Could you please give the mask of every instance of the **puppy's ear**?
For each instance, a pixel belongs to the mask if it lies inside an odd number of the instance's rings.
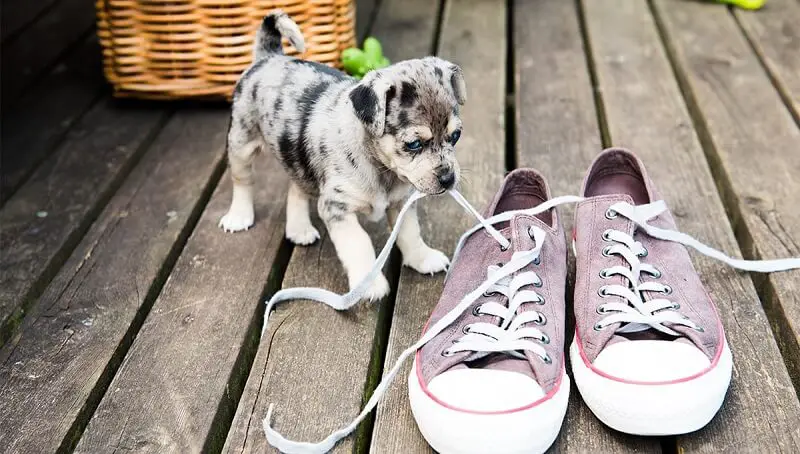
[[[451,74],[450,81],[455,97],[457,101],[460,105],[464,105],[467,99],[465,82],[462,69],[457,65],[453,64],[450,66]]]
[[[380,137],[384,134],[386,111],[386,100],[387,92],[391,86],[387,81],[383,79],[378,71],[371,71],[350,92],[349,97],[356,115],[362,122],[370,134]]]

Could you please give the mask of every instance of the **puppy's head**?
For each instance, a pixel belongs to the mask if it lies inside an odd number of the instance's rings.
[[[459,107],[466,102],[466,90],[462,70],[456,65],[435,57],[404,61],[378,71],[372,71],[350,91],[350,99],[356,114],[378,146],[376,151],[378,159],[402,179],[421,191],[430,194],[438,194],[452,188],[459,181],[460,169],[455,154],[455,146],[461,135],[462,125],[459,115]]]

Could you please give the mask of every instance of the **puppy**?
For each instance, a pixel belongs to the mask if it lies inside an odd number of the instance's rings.
[[[227,145],[233,188],[231,208],[220,220],[220,227],[229,232],[247,230],[254,222],[252,162],[260,150],[268,150],[276,155],[291,178],[287,199],[286,237],[297,245],[309,245],[320,237],[310,218],[310,198],[317,197],[317,209],[346,271],[351,289],[357,285],[373,266],[375,252],[369,237],[359,223],[356,213],[365,213],[375,222],[384,216],[388,207],[396,211],[398,203],[407,197],[412,187],[429,194],[443,193],[457,184],[461,172],[453,150],[463,128],[458,109],[466,101],[466,89],[461,69],[456,65],[435,57],[404,61],[367,74],[360,82],[328,66],[284,56],[281,41],[283,35],[301,52],[305,46],[299,28],[285,13],[277,11],[265,17],[256,37],[253,63],[243,74],[235,87]],[[403,255],[404,264],[422,273],[434,273],[445,270],[449,263],[446,255],[428,246],[421,237],[416,210],[411,209],[401,225],[397,243]],[[382,274],[371,285],[366,295],[371,301],[389,294],[389,284]]]

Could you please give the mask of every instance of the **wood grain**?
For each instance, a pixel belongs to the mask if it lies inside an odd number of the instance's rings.
[[[740,254],[699,140],[671,69],[650,10],[646,3],[621,0],[586,0],[584,4],[599,85],[613,144],[630,147],[640,155],[668,204],[681,230],[733,255]],[[789,452],[796,451],[800,421],[800,406],[750,277],[693,252],[693,261],[721,316],[734,359],[733,379],[722,409],[707,427],[695,433],[678,437],[678,449],[689,452],[761,452],[765,449]],[[725,9],[693,2],[674,2],[667,7],[670,17],[684,16],[686,20],[672,30],[695,38],[695,46],[712,46],[735,38],[718,34],[734,25]],[[693,65],[716,67],[735,78],[744,77],[741,72],[731,70],[739,66],[718,52],[691,60]],[[715,84],[715,94],[728,101],[735,90]],[[765,181],[774,178],[772,174],[762,172],[752,165],[748,170]],[[693,32],[691,23],[704,24],[702,32]],[[748,98],[759,99],[752,91],[742,91]],[[733,111],[745,112],[729,104]],[[747,112],[763,112],[757,108]],[[727,133],[737,137],[732,130]]]
[[[763,63],[767,68],[775,85],[793,114],[796,122],[800,125],[800,25],[800,3],[795,0],[770,0],[769,5],[758,11],[745,11],[737,9],[733,10],[736,18]]]
[[[0,40],[5,41],[36,19],[35,18],[58,0],[6,0],[2,2],[2,15],[0,18]]]
[[[0,211],[0,249],[4,250],[0,258],[0,344],[8,339],[22,319],[26,310],[68,256],[94,219],[142,154],[143,146],[147,145],[166,118],[167,110],[157,107],[119,108],[109,99],[92,108],[70,132],[64,142],[36,171]]]
[[[464,72],[469,100],[462,110],[464,134],[457,147],[457,153],[463,172],[462,194],[480,210],[491,199],[500,183],[504,172],[505,142],[506,2],[497,0],[463,0],[456,2],[447,2],[444,13],[438,55],[461,65]],[[394,363],[400,353],[418,338],[442,290],[443,275],[423,276],[408,268],[402,268],[384,367],[386,372]],[[370,452],[378,454],[432,452],[419,432],[408,405],[406,378],[411,368],[410,361],[402,369],[382,402],[378,407]],[[476,221],[448,197],[422,200],[420,219],[424,237],[429,244],[450,254],[459,236]]]
[[[66,132],[75,122],[98,98],[104,90],[101,71],[99,65],[99,46],[94,38],[87,40],[61,62],[13,108],[2,110],[0,141],[3,145],[0,151],[0,162],[2,166],[0,177],[0,207],[36,168],[56,147],[59,141],[63,139]]]
[[[800,196],[797,176],[800,172],[800,132],[760,64],[731,18],[710,9],[690,5],[666,9],[662,3],[656,3],[665,33],[671,37],[671,51],[693,112],[728,209],[732,214],[732,223],[746,256],[757,258],[800,257]],[[798,344],[800,327],[800,271],[753,276],[796,389],[800,389],[800,348]],[[770,394],[775,400],[774,415],[760,409],[752,417],[770,421],[770,425],[759,429],[774,433],[775,444],[785,451],[796,451],[800,442],[800,425],[796,397],[789,388]],[[764,346],[753,353],[764,362],[764,367],[776,367],[764,360]],[[775,386],[787,386],[781,373]],[[713,36],[711,41],[700,37]],[[731,437],[731,444],[738,439]]]
[[[0,439],[5,446],[0,451],[26,453],[69,451],[76,441],[115,373],[174,260],[190,231],[207,196],[207,187],[218,179],[222,169],[222,149],[226,116],[214,112],[185,111],[172,119],[117,194],[111,201],[34,307],[18,335],[0,351]],[[111,387],[110,396],[124,395],[123,390]],[[132,117],[146,123],[148,117],[136,112]],[[142,400],[129,402],[137,407],[145,406]],[[122,113],[105,112],[109,116],[126,116]],[[119,438],[111,437],[106,442],[113,443]],[[186,313],[176,313],[172,316],[183,317]]]
[[[0,84],[2,92],[2,110],[6,110],[18,100],[23,91],[39,78],[45,70],[55,64],[64,51],[81,40],[91,29],[95,19],[94,2],[82,0],[61,0],[18,35],[2,45],[0,64],[4,70]]]
[[[575,2],[527,2],[520,0],[515,2],[514,17],[515,81],[517,123],[517,142],[515,150],[519,167],[532,167],[541,171],[549,181],[553,195],[578,194],[587,167],[597,153],[602,149],[600,129],[581,29],[578,9]],[[627,436],[607,428],[593,415],[583,402],[573,381],[568,411],[559,436],[550,452],[579,453],[601,450],[605,452],[661,452],[659,441],[653,438]],[[572,342],[573,320],[571,303],[574,284],[574,259],[571,250],[567,293],[568,297],[566,349]],[[563,207],[559,212],[565,231],[572,232],[573,207]]]

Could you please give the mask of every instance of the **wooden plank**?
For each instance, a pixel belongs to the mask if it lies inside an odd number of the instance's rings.
[[[264,294],[275,290],[281,273],[271,274],[276,257],[288,255],[288,244],[283,242],[284,203],[288,180],[279,164],[270,158],[257,160],[256,224],[249,231],[235,235],[222,232],[217,225],[230,203],[230,176],[225,175],[146,320],[118,373],[76,448],[76,452],[107,452],[117,448],[156,452],[194,452],[219,450],[241,390],[259,333]],[[213,145],[220,152],[223,145],[228,112],[214,112],[214,123],[205,127],[213,130]]]
[[[732,223],[746,256],[759,258],[800,256],[800,201],[798,176],[800,167],[800,131],[731,17],[700,5],[688,4],[675,7],[657,3],[657,9],[664,31],[670,38],[670,49],[712,167],[732,218]],[[788,452],[800,450],[800,415],[795,394],[773,358],[771,342],[762,344],[748,332],[754,349],[733,356],[739,364],[745,355],[761,363],[748,383],[753,389],[753,399],[759,403],[755,411],[748,408],[750,421],[735,433],[720,435],[718,440],[679,440],[680,445],[691,449],[696,443],[705,442],[710,446],[746,446],[741,440],[762,441]],[[800,390],[800,271],[753,276],[796,388]]]
[[[2,90],[2,110],[9,108],[18,100],[23,91],[39,78],[45,70],[54,65],[62,53],[71,46],[77,43],[92,28],[95,18],[94,2],[82,0],[60,0],[57,4],[13,39],[3,45],[0,54],[0,64],[4,69],[0,83],[0,90]]]
[[[279,307],[270,320],[271,328],[263,338],[224,448],[224,453],[264,452],[268,447],[261,425],[269,403],[276,403],[275,426],[288,437],[312,441],[319,440],[359,413],[362,395],[354,390],[374,387],[384,348],[381,343],[391,309],[390,301],[383,301],[379,310],[371,305],[361,304],[348,314],[338,314],[315,303],[294,301],[284,308]],[[395,61],[429,54],[433,44],[436,13],[435,2],[415,0],[411,1],[382,0],[373,26],[374,34],[383,44],[387,57]],[[342,292],[347,290],[346,279],[325,232],[321,243],[309,248],[296,248],[284,280],[284,286],[311,285]],[[339,443],[334,452],[367,452],[369,423],[364,423],[355,434]],[[302,268],[314,259],[319,262],[311,269],[330,268],[324,272],[310,273]],[[323,337],[325,348],[309,349],[310,339]],[[386,235],[382,235],[374,243],[380,247]],[[292,402],[296,396],[304,396],[302,402]]]
[[[31,453],[69,451],[77,440],[117,369],[195,222],[212,186],[223,172],[222,147],[227,116],[214,111],[185,111],[172,119],[51,284],[26,320],[19,335],[0,351],[0,438],[6,446],[4,452]],[[172,313],[186,323],[192,322],[186,316],[192,309]],[[202,257],[197,256],[195,266],[203,266]],[[123,392],[111,387],[113,396]]]
[[[690,117],[671,69],[647,3],[622,0],[586,0],[585,11],[591,45],[611,139],[615,145],[629,146],[639,154],[669,205],[682,230],[734,255],[738,254],[738,248]],[[678,437],[678,450],[694,452],[761,452],[767,446],[776,451],[796,452],[800,427],[800,406],[750,277],[693,252],[693,260],[720,313],[735,363],[732,383],[721,411],[707,427],[695,433]],[[734,24],[724,8],[690,2],[675,2],[668,7],[670,17],[684,16],[693,19],[675,28],[708,46],[725,40],[718,30],[730,30]],[[700,59],[692,59],[693,64],[723,72],[735,78],[744,77],[740,71],[732,71],[728,64],[719,65],[721,53],[713,52]],[[727,101],[735,90],[724,90],[710,78],[714,73],[710,71],[708,80],[713,84],[716,95]],[[704,32],[692,32],[691,22],[703,25]],[[758,109],[736,110],[746,112],[749,120]],[[744,90],[741,94],[756,99],[755,92]],[[750,146],[749,152],[763,148]],[[766,179],[767,173],[754,172]]]
[[[464,134],[456,149],[465,179],[461,192],[477,207],[485,205],[494,194],[503,176],[505,155],[506,2],[498,0],[462,0],[458,2],[446,2],[440,38],[439,55],[462,66],[466,81],[468,100],[462,111]],[[443,275],[423,276],[405,267],[401,273],[384,368],[385,372],[393,365],[401,351],[416,341],[442,291]],[[408,404],[406,380],[411,366],[410,361],[402,370],[378,407],[370,452],[375,453],[415,453],[432,451],[419,433]],[[420,220],[424,237],[429,244],[444,251],[451,252],[459,236],[476,222],[454,202],[446,197],[421,201]]]
[[[33,174],[29,180],[6,204],[0,212],[0,248],[4,252],[0,258],[0,343],[7,340],[24,315],[26,310],[68,256],[111,195],[115,192],[130,169],[141,156],[142,147],[148,143],[164,121],[166,113],[165,109],[152,107],[130,108],[119,108],[110,99],[98,104],[78,122],[59,149]]]
[[[602,147],[600,130],[577,6],[575,2],[540,2],[530,3],[520,0],[515,3],[514,18],[514,37],[516,82],[517,136],[516,153],[518,166],[538,168],[547,177],[553,195],[576,194],[588,165]],[[633,437],[609,430],[593,415],[583,402],[573,382],[568,410],[559,436],[550,452],[578,453],[595,451],[612,452],[661,452],[660,442],[655,438]],[[566,233],[572,231],[573,209],[567,208],[559,210]],[[574,286],[574,257],[571,250],[567,294],[571,302]],[[573,327],[571,305],[568,305],[566,348],[572,341]]]
[[[0,175],[0,207],[35,169],[55,148],[66,132],[74,123],[98,98],[104,90],[103,86],[102,73],[99,67],[99,47],[96,39],[92,38],[87,40],[73,52],[47,76],[22,98],[14,108],[2,110],[2,121],[0,159],[2,163],[2,175]]]
[[[7,0],[2,2],[2,15],[0,18],[0,40],[5,41],[36,19],[40,14],[58,0]]]
[[[746,11],[738,9],[734,9],[735,16],[750,42],[769,72],[774,83],[779,90],[786,104],[792,111],[795,121],[800,125],[800,26],[800,3],[795,0],[770,0],[769,5],[758,11]]]

